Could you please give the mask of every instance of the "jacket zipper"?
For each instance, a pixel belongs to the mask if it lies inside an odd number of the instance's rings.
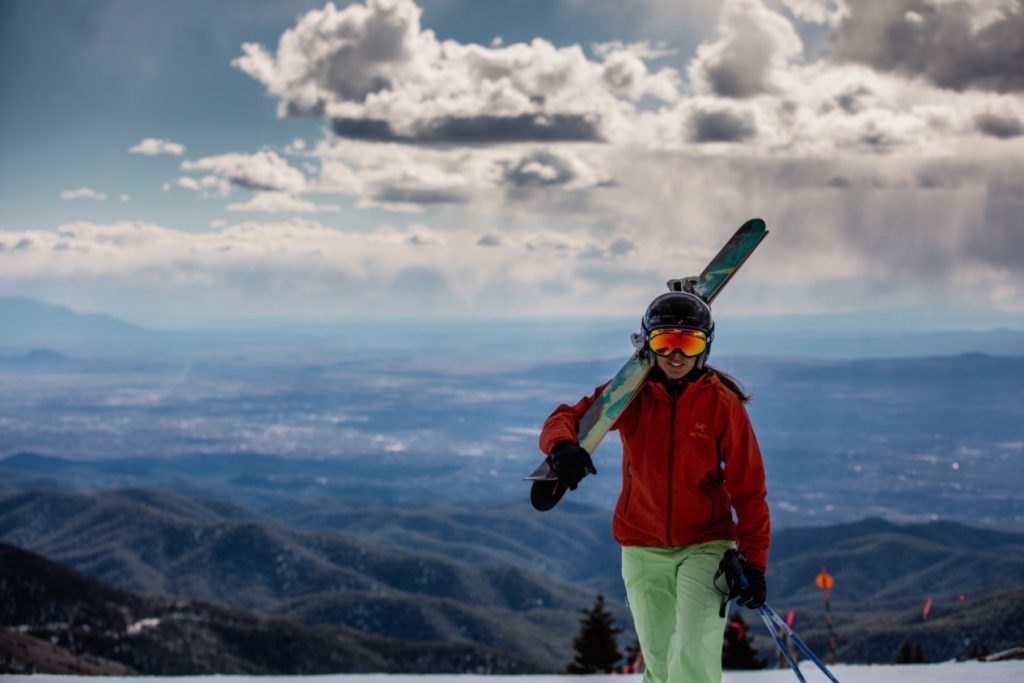
[[[672,399],[671,407],[668,462],[667,491],[666,522],[666,546],[672,546],[671,526],[673,501],[673,479],[674,461],[675,441],[676,403],[676,399]]]

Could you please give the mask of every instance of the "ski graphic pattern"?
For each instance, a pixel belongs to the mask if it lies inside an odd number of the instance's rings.
[[[582,416],[578,425],[578,436],[581,447],[592,453],[617,419],[627,407],[648,376],[651,366],[636,351]],[[689,289],[710,304],[768,233],[762,219],[752,219],[738,229],[692,284]],[[534,481],[531,501],[537,510],[547,510],[554,506],[565,492],[564,487],[544,483],[558,480],[550,466],[550,458],[545,458],[536,469],[523,479]],[[669,280],[669,290],[685,289],[686,280]]]

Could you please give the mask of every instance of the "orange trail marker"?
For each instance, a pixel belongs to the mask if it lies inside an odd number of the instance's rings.
[[[828,628],[828,638],[830,647],[832,664],[836,664],[836,658],[837,642],[833,627],[833,623],[830,602],[830,596],[829,591],[834,585],[834,578],[822,567],[821,572],[816,576],[815,581],[816,585],[823,590],[826,623]]]

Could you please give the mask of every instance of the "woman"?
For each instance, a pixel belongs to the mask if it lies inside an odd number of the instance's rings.
[[[647,354],[656,361],[650,377],[615,424],[623,443],[622,490],[614,512],[613,535],[622,548],[622,575],[646,665],[644,683],[718,683],[721,679],[721,658],[728,598],[738,596],[738,603],[755,609],[763,604],[770,531],[763,462],[744,404],[749,399],[731,377],[706,365],[715,329],[709,306],[694,294],[674,292],[657,297],[646,310],[641,327]],[[545,422],[540,439],[541,450],[549,454],[559,481],[573,490],[588,473],[597,474],[589,454],[577,444],[576,423],[604,387],[572,406],[560,405]],[[727,586],[715,576],[727,552],[734,554],[737,547],[747,585],[740,588],[732,575]]]

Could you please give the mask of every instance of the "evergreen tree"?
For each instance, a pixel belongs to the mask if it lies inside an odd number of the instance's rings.
[[[752,646],[752,637],[745,622],[737,612],[731,618],[726,630],[722,653],[722,663],[723,669],[743,670],[753,670],[765,668],[767,664],[766,660],[760,659]]]
[[[567,668],[567,673],[576,674],[611,673],[617,663],[623,658],[618,646],[617,636],[623,631],[615,625],[614,619],[605,607],[603,595],[599,594],[593,609],[584,610],[580,631],[573,643],[576,658]]]

